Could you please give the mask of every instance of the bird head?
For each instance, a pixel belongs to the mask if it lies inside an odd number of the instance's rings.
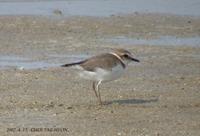
[[[132,54],[128,51],[124,49],[117,49],[113,51],[115,52],[114,53],[118,55],[122,60],[128,63],[132,61],[139,62],[141,62],[139,60],[133,57],[133,54]]]

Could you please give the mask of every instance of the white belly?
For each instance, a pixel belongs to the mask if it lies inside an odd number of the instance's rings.
[[[112,70],[106,70],[99,68],[96,69],[95,72],[89,71],[83,71],[85,70],[80,71],[79,76],[80,74],[80,78],[81,77],[88,80],[97,81],[102,81],[104,82],[114,80],[120,77],[124,71],[124,68],[120,65],[115,66],[117,67],[112,68]]]

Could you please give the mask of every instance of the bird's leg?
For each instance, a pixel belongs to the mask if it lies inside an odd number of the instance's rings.
[[[96,82],[93,82],[93,90],[95,94],[95,95],[97,98],[98,100],[98,96],[96,90]]]
[[[101,97],[99,89],[99,85],[100,85],[102,81],[101,80],[99,81],[98,82],[96,86],[97,91],[98,93],[99,103],[102,105]]]

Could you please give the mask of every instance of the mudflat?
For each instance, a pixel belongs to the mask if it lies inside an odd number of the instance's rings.
[[[78,78],[76,71],[72,68],[62,68],[58,65],[53,67],[31,69],[20,69],[16,67],[8,67],[0,69],[0,129],[1,135],[71,135],[84,136],[88,135],[111,136],[115,135],[122,136],[181,136],[185,135],[190,136],[198,136],[200,133],[200,46],[181,45],[177,46],[167,45],[147,45],[113,43],[112,39],[118,37],[153,39],[162,36],[171,36],[184,38],[200,36],[200,19],[196,17],[165,15],[167,14],[136,14],[102,17],[84,17],[78,16],[61,18],[37,16],[0,16],[0,52],[1,56],[17,56],[23,58],[30,58],[31,62],[40,61],[59,64],[70,62],[69,56],[73,57],[74,62],[79,55],[79,59],[105,52],[109,52],[114,48],[124,48],[135,54],[135,57],[142,61],[138,64],[132,63],[127,69],[123,77],[115,81],[109,82],[104,84],[100,87],[102,98],[104,102],[103,106],[98,105],[96,98],[92,90],[92,86],[91,82]]]

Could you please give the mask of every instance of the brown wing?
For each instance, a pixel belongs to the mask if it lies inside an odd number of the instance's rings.
[[[83,61],[85,62],[79,65],[81,66],[86,70],[91,71],[95,71],[96,68],[103,68],[108,70],[112,70],[110,69],[120,63],[124,68],[124,66],[120,60],[118,58],[111,54],[107,53],[108,54],[103,54],[96,56],[90,58],[85,61]]]

